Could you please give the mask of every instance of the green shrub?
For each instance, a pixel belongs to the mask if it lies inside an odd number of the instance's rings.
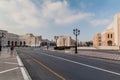
[[[65,49],[70,49],[71,47],[70,46],[66,46]]]
[[[59,47],[54,47],[55,50],[61,50],[70,49],[72,47],[68,46],[61,46]]]
[[[62,47],[54,47],[55,50],[64,50],[66,48]]]

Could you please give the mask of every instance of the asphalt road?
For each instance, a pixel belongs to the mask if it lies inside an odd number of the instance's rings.
[[[18,53],[22,60],[32,79],[35,80],[120,80],[120,63],[107,62],[103,60],[100,60],[87,57],[83,57],[76,55],[70,55],[62,53],[49,51],[39,50],[41,49],[25,48],[21,48],[17,49]]]

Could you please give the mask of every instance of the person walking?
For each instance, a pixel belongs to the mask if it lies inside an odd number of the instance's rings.
[[[13,56],[14,46],[12,43],[11,47],[11,51],[10,55]]]

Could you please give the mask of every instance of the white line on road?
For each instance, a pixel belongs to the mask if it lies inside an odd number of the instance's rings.
[[[15,70],[19,68],[20,67],[15,67],[17,68],[7,69],[9,70],[0,71],[0,74],[4,73]]]
[[[19,63],[9,62],[5,62],[3,63],[10,64],[17,64]]]
[[[74,61],[60,57],[58,57],[56,56],[43,53],[40,53],[51,57],[52,57],[66,61],[76,64],[77,64],[87,67],[91,68],[102,71],[116,75],[119,75],[120,77],[120,73],[119,73],[112,71],[104,69],[97,67],[89,65],[82,63]]]
[[[22,66],[20,67],[24,80],[32,80],[29,74],[24,66],[24,65],[21,60],[19,56],[18,54],[17,59],[19,66]]]

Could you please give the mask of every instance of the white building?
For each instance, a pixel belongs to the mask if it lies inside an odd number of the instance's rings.
[[[32,34],[31,33],[23,35],[19,35],[11,33],[8,33],[8,31],[2,30],[0,30],[0,37],[3,33],[4,35],[4,36],[0,41],[1,45],[4,46],[10,46],[12,43],[16,46],[40,46],[40,42],[42,41],[42,36],[35,36]],[[1,41],[2,41],[2,42],[1,43]]]
[[[74,40],[69,36],[57,36],[57,46],[74,46]]]
[[[40,46],[41,40],[42,42],[42,37],[40,36],[34,36],[34,35],[30,33],[25,35],[21,35],[20,34],[19,39],[21,42],[20,43],[24,44],[24,40],[26,43],[26,45],[31,46]]]

